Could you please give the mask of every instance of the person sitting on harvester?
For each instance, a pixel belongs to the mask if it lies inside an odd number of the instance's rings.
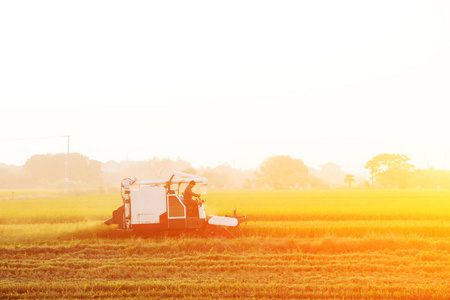
[[[187,206],[187,215],[190,216],[194,216],[198,215],[198,208],[199,202],[197,199],[193,199],[193,197],[200,197],[200,194],[197,194],[192,191],[192,189],[196,184],[194,180],[190,181],[183,194],[184,198],[184,201]]]

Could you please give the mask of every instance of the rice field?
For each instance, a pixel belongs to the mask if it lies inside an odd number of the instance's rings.
[[[16,189],[12,190],[8,189],[0,189],[0,200],[4,200],[17,199],[34,197],[43,196],[52,196],[61,195],[65,193],[65,190],[61,189]]]
[[[0,201],[0,299],[118,298],[153,299],[169,298],[206,299],[214,298],[249,299],[450,299],[450,190],[306,190],[301,191],[213,191],[206,195],[206,214],[222,215],[231,213],[236,206],[238,214],[246,214],[249,220],[243,227],[244,236],[233,240],[204,239],[189,235],[170,236],[120,232],[102,223],[121,203],[120,194],[108,194],[41,197]]]

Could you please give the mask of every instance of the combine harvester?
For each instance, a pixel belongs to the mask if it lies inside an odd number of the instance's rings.
[[[199,176],[178,172],[174,172],[169,180],[139,180],[127,178],[123,179],[121,185],[121,193],[123,205],[114,211],[111,218],[103,222],[109,225],[114,224],[118,224],[118,230],[129,231],[144,231],[156,233],[173,232],[193,232],[205,237],[211,237],[232,238],[242,234],[240,226],[241,222],[246,222],[246,216],[236,216],[236,208],[233,216],[205,216],[204,200],[198,199],[198,205],[192,207],[185,203],[182,193],[189,182],[193,181],[206,190],[207,179]]]

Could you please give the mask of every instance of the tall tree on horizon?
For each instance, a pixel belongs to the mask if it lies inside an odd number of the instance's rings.
[[[351,188],[351,184],[355,182],[355,176],[351,174],[349,174],[345,175],[345,177],[344,182],[349,185],[349,188]]]
[[[385,187],[396,187],[403,188],[407,186],[411,175],[414,170],[414,166],[408,162],[411,160],[407,155],[399,154],[381,154],[374,157],[366,163],[365,168],[370,170],[372,177],[372,189],[375,177],[380,184],[381,184]]]

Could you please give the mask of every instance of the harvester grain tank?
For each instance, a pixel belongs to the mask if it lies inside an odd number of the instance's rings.
[[[187,231],[197,233],[204,237],[222,237],[231,238],[241,234],[240,224],[246,221],[246,216],[237,216],[235,208],[233,216],[206,216],[204,201],[198,198],[198,204],[193,207],[184,200],[183,189],[189,182],[193,181],[204,190],[206,190],[207,182],[207,178],[179,172],[173,172],[172,176],[167,180],[141,180],[126,178],[121,181],[121,193],[123,205],[114,211],[111,218],[103,222],[106,224],[118,224],[118,230],[131,231],[165,232],[172,231]]]

